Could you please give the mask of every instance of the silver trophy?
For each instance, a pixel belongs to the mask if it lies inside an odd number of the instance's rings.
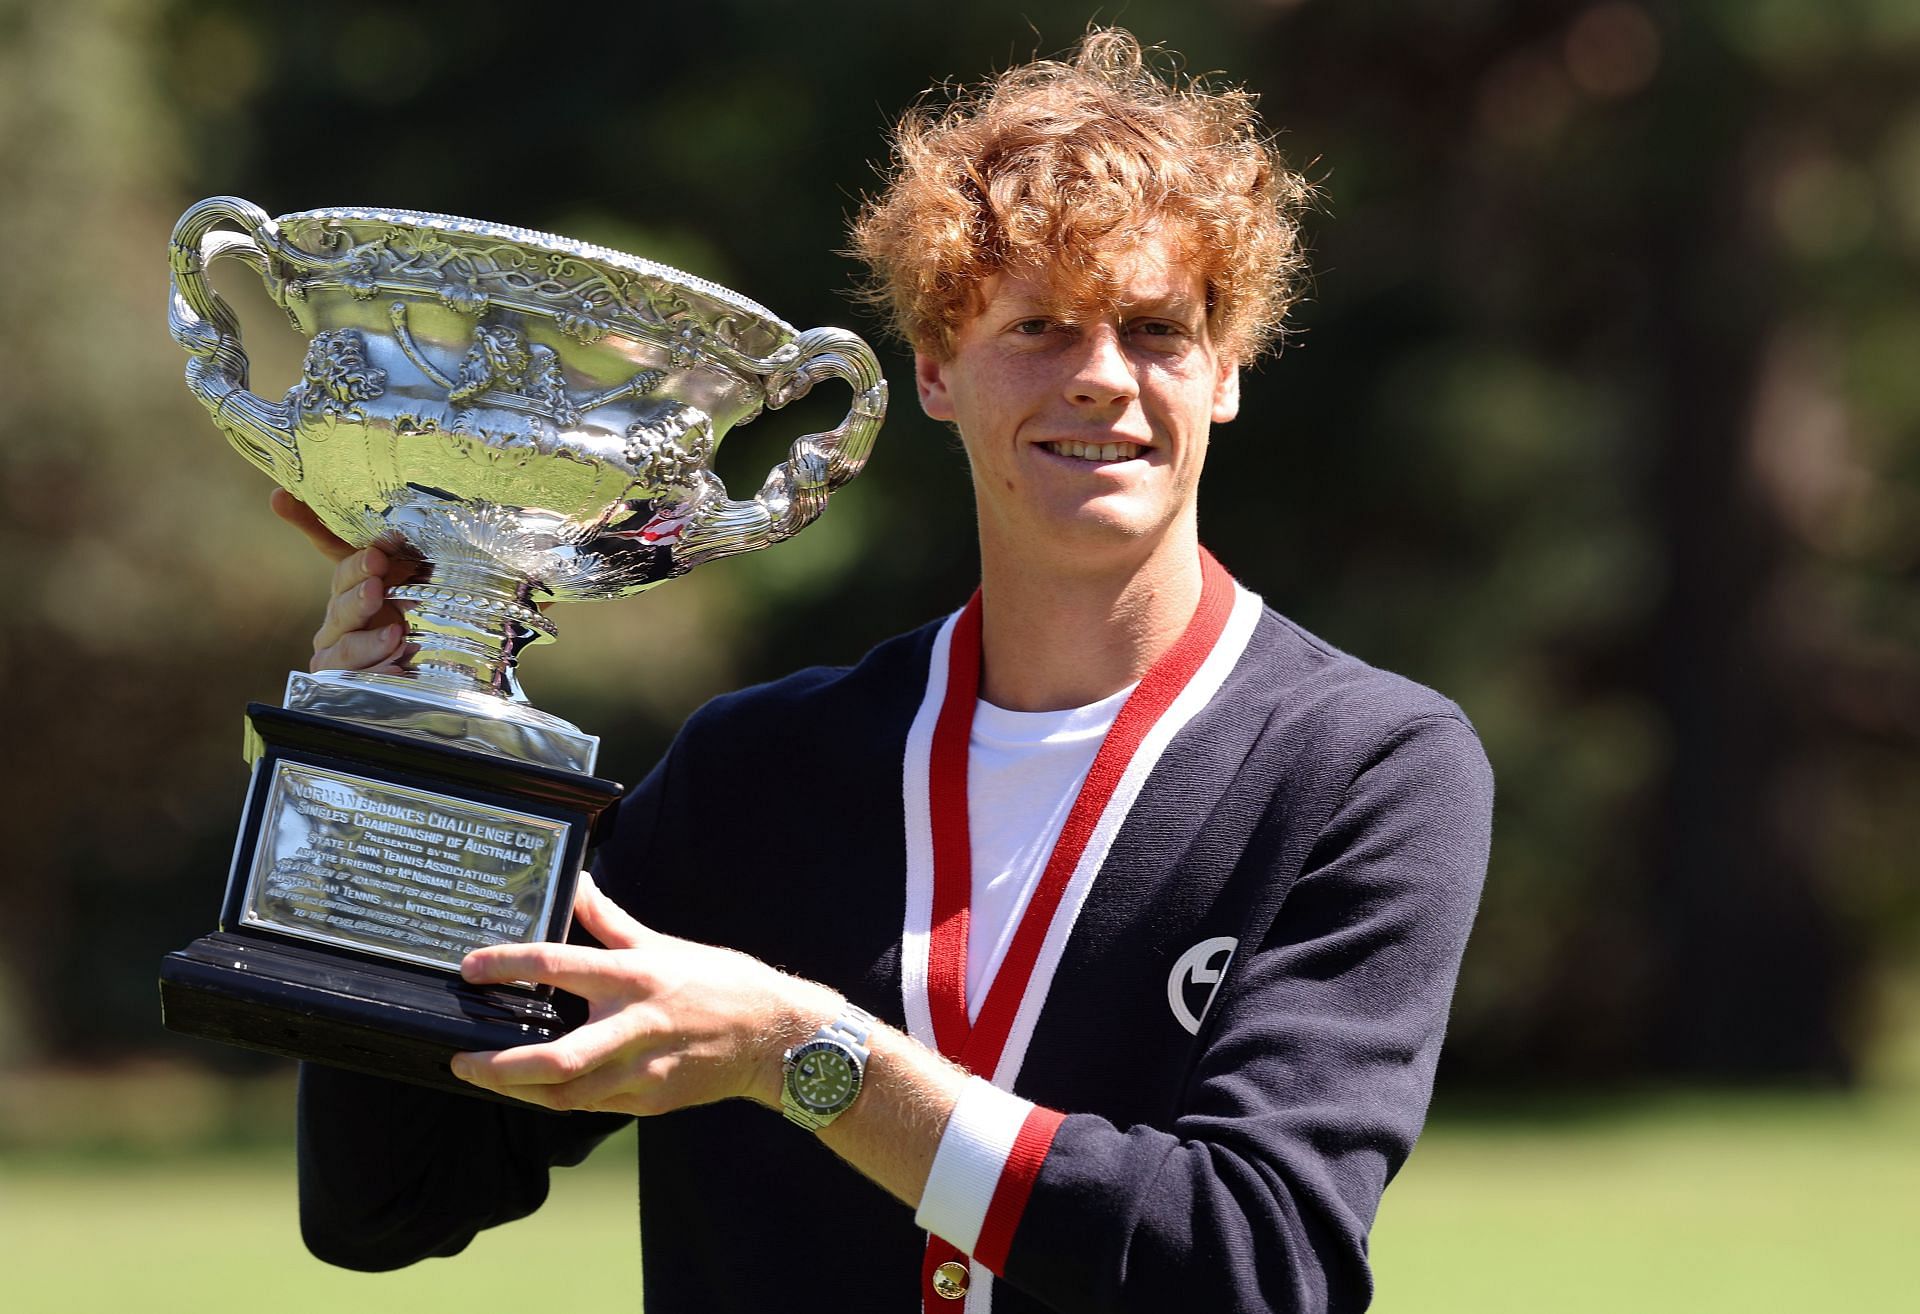
[[[172,233],[169,331],[190,355],[186,381],[235,448],[354,545],[379,544],[418,563],[410,582],[392,589],[418,651],[403,674],[293,673],[283,707],[249,706],[247,742],[253,777],[219,931],[165,960],[161,981],[168,1026],[236,1043],[460,1089],[445,1073],[448,1053],[548,1039],[566,1029],[548,990],[462,986],[457,963],[476,945],[564,938],[576,870],[620,788],[592,775],[599,740],[527,703],[515,674],[518,652],[557,634],[541,603],[624,597],[720,557],[773,545],[807,525],[863,466],[886,409],[886,385],[868,345],[838,328],[798,332],[758,304],[707,281],[626,254],[546,234],[443,215],[376,209],[318,209],[273,219],[248,201],[220,196],[191,206]],[[724,433],[804,394],[825,377],[846,380],[854,401],[838,428],[797,438],[751,499],[732,499],[711,465]],[[248,264],[309,343],[300,381],[278,402],[253,394],[237,319],[206,276],[222,256]]]

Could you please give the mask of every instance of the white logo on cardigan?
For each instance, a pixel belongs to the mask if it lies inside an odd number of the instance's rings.
[[[1167,998],[1175,1020],[1190,1034],[1196,1034],[1237,946],[1237,940],[1232,937],[1214,937],[1198,943],[1184,953],[1174,965],[1167,982]],[[1189,1003],[1190,987],[1205,987],[1199,994],[1197,1012]]]

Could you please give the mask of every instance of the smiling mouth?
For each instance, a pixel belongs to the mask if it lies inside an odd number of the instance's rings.
[[[1045,449],[1059,456],[1098,462],[1108,462],[1131,459],[1141,456],[1147,450],[1143,445],[1129,442],[1117,442],[1100,444],[1068,440],[1042,443]]]

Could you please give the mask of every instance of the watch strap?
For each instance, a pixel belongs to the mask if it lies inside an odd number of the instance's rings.
[[[877,1021],[872,1014],[844,1000],[842,1011],[835,1019],[822,1026],[811,1039],[837,1040],[855,1051],[863,1066],[870,1054],[871,1032]]]

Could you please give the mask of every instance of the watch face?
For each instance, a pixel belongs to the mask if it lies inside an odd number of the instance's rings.
[[[789,1089],[796,1101],[809,1110],[822,1114],[836,1112],[849,1105],[859,1086],[859,1074],[847,1053],[837,1046],[824,1042],[812,1042],[797,1052],[789,1078]]]

